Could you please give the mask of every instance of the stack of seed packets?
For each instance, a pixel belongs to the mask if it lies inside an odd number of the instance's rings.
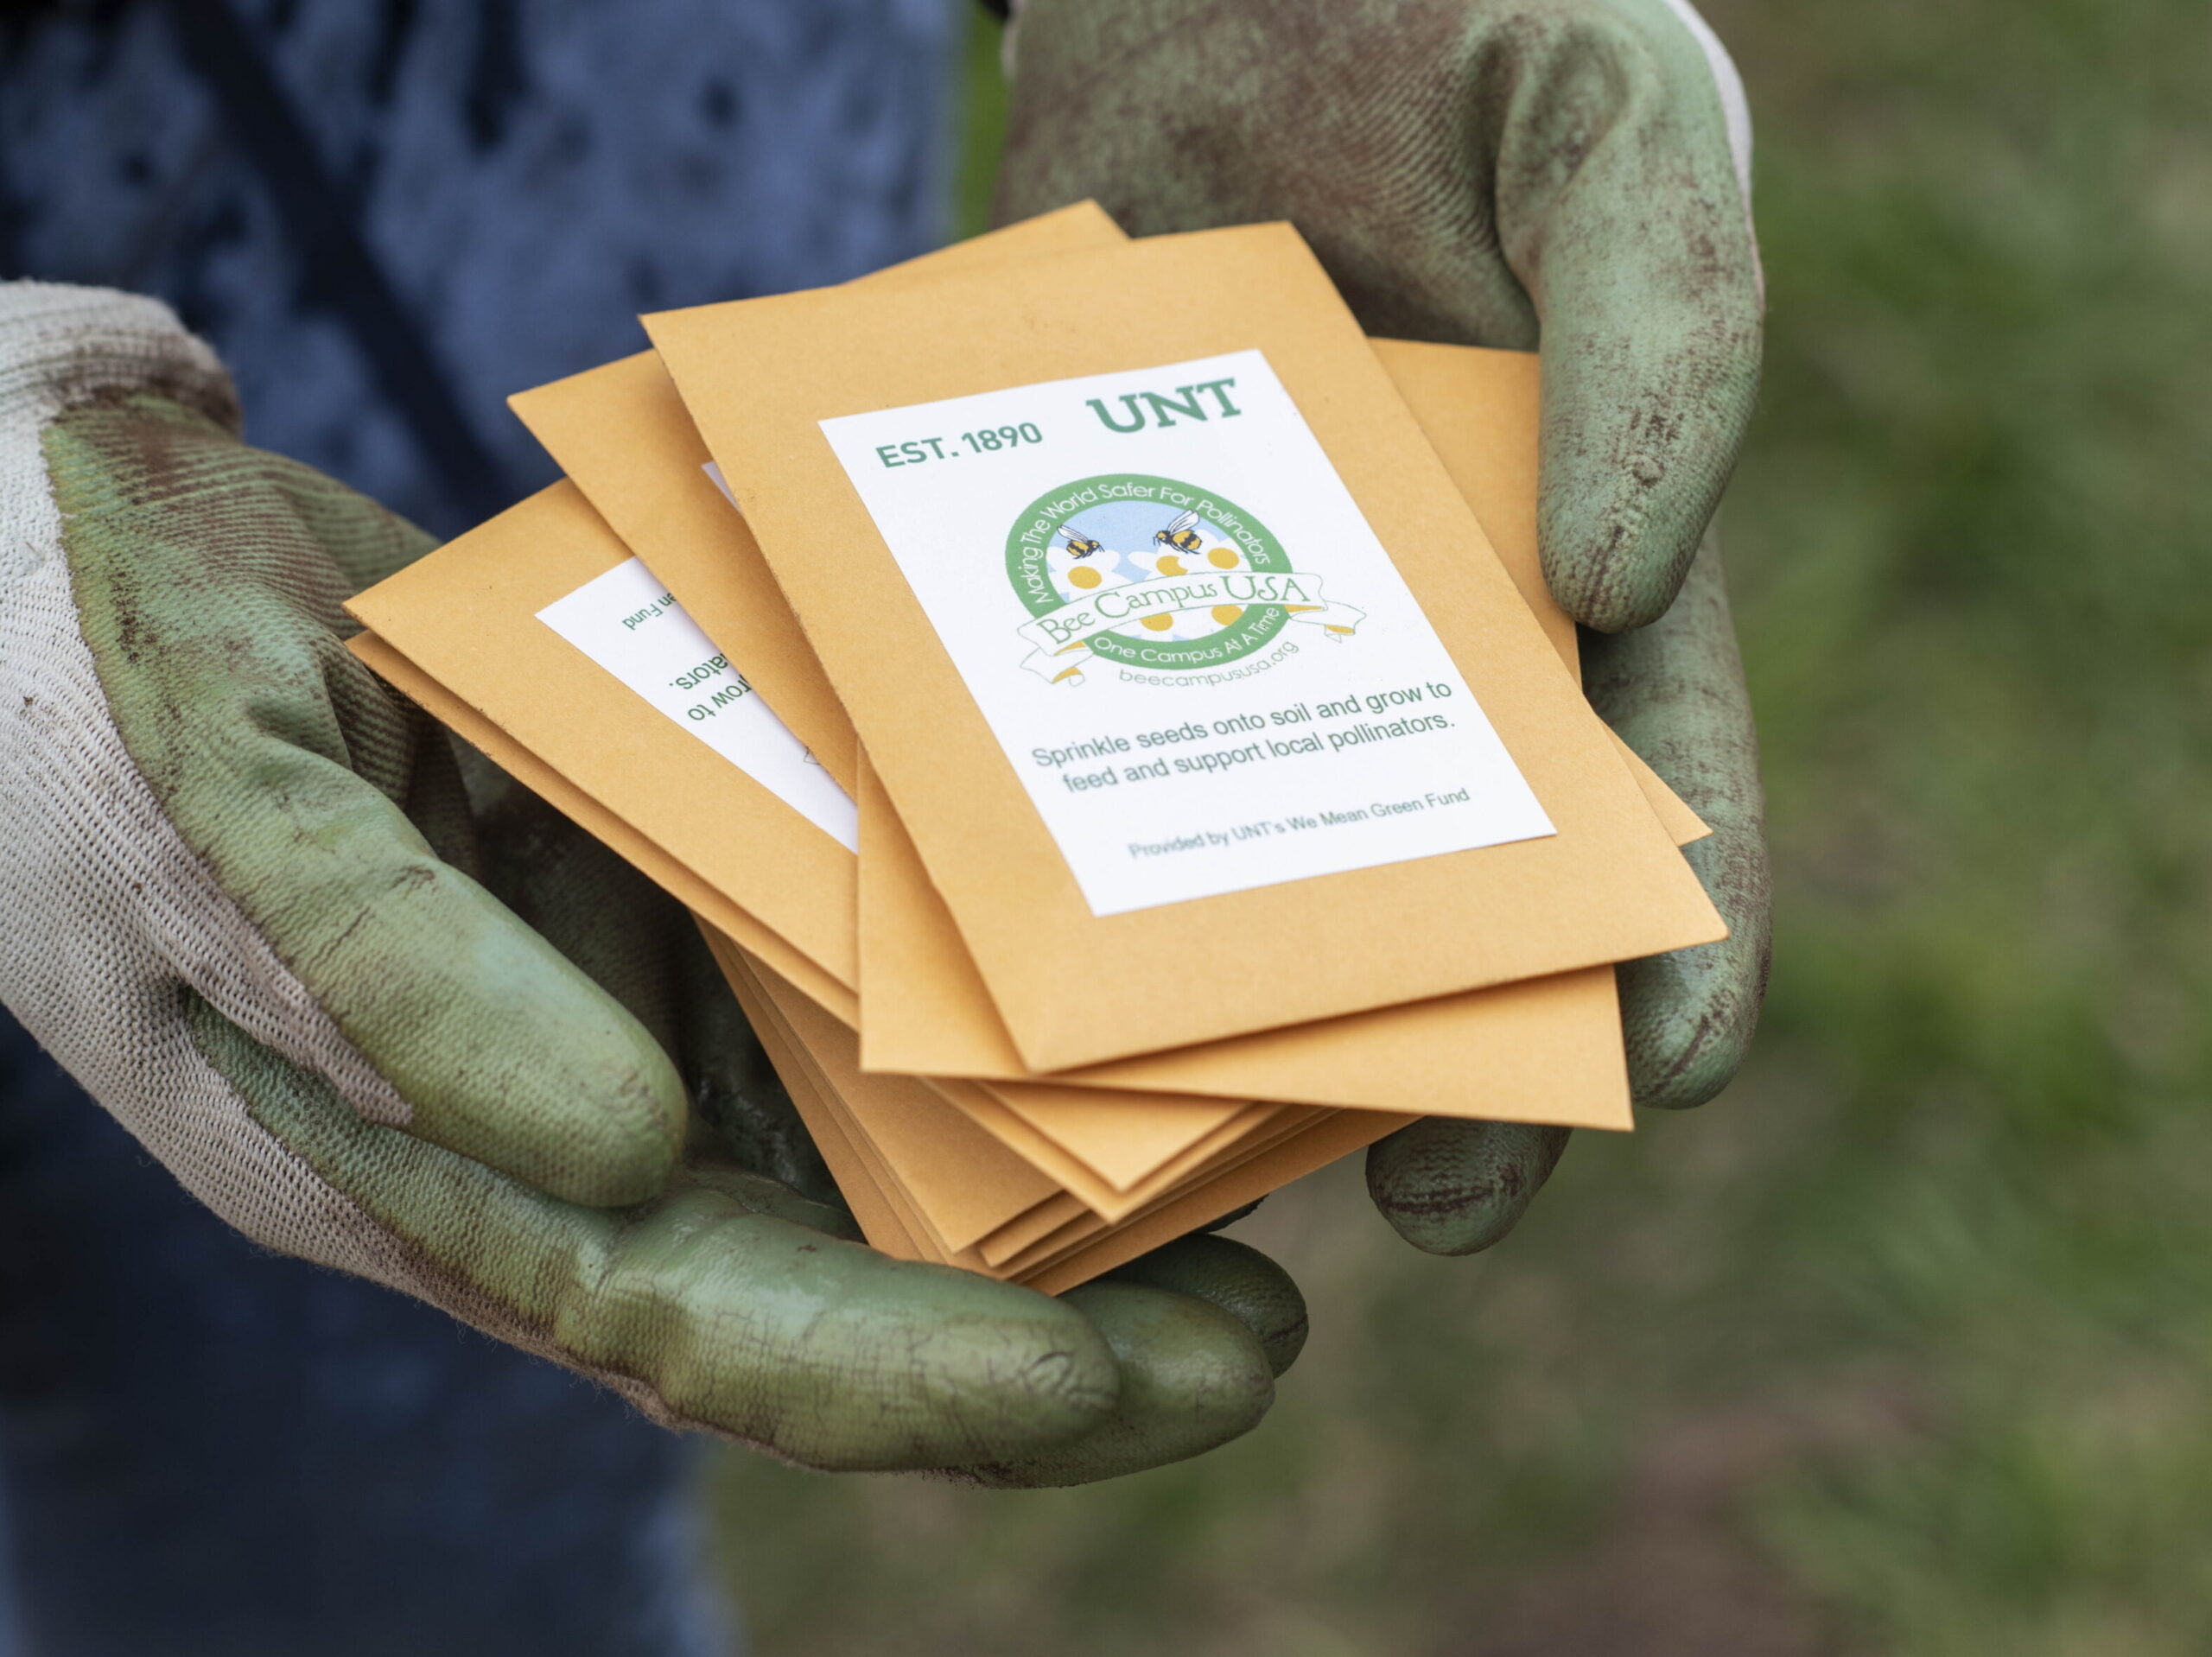
[[[568,478],[355,599],[358,656],[690,906],[873,1246],[1061,1292],[1427,1114],[1626,1129],[1630,1117],[1611,962],[1722,938],[1726,930],[1678,850],[1704,828],[1599,721],[1579,692],[1574,627],[1545,594],[1535,539],[1538,378],[1531,356],[1366,340],[1296,232],[1279,224],[1131,241],[1087,203],[839,288],[648,316],[652,350],[512,399]]]

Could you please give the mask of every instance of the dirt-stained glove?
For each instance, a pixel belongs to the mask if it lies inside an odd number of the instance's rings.
[[[1766,976],[1770,896],[1756,747],[1711,522],[1753,408],[1764,299],[1749,213],[1750,123],[1733,65],[1687,0],[1026,0],[1009,40],[1013,99],[995,213],[1003,222],[1094,196],[1134,235],[1287,218],[1300,229],[1370,333],[1542,352],[1539,543],[1552,592],[1586,628],[1583,658],[1592,701],[1715,831],[1687,853],[1732,930],[1729,941],[1626,964],[1619,972],[1632,1087],[1638,1103],[1675,1108],[1703,1103],[1731,1078],[1751,1038]],[[1471,1253],[1507,1232],[1560,1154],[1565,1130],[1428,1120],[1371,1150],[1368,1180],[1378,1206],[1403,1235],[1433,1253]]]
[[[388,691],[343,648],[342,599],[429,549],[421,532],[321,475],[242,444],[228,378],[159,304],[97,290],[0,283],[0,1001],[193,1192],[262,1243],[391,1285],[615,1387],[652,1415],[827,1469],[945,1468],[990,1483],[1078,1482],[1198,1453],[1256,1423],[1304,1324],[1295,1287],[1253,1251],[1210,1237],[1171,1246],[1144,1272],[1054,1299],[961,1272],[893,1261],[862,1248],[697,933],[676,903]]]

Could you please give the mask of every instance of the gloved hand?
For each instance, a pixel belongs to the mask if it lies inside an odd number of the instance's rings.
[[[1092,196],[1135,236],[1287,218],[1302,232],[1370,334],[1542,352],[1539,543],[1551,591],[1583,626],[1585,679],[1596,708],[1715,831],[1687,853],[1732,930],[1729,941],[1626,964],[1618,970],[1633,1095],[1646,1107],[1701,1104],[1731,1078],[1751,1036],[1768,967],[1770,893],[1754,737],[1711,523],[1754,403],[1764,302],[1749,213],[1749,119],[1733,65],[1687,0],[1026,0],[1008,41],[1013,98],[995,213],[1004,222]],[[1381,1142],[1369,1153],[1369,1187],[1383,1213],[1407,1238],[1432,1253],[1471,1253],[1505,1235],[1559,1158],[1566,1130],[1427,1120]]]
[[[423,534],[327,479],[240,443],[230,383],[159,304],[94,290],[0,284],[0,1000],[197,1196],[263,1244],[382,1281],[620,1390],[650,1413],[825,1469],[947,1468],[986,1483],[1077,1482],[1197,1453],[1253,1425],[1303,1333],[1303,1305],[1281,1271],[1241,1245],[1201,1237],[1058,1300],[952,1270],[895,1262],[844,1241],[853,1228],[687,915],[627,867],[391,694],[342,648],[340,600],[427,550]]]

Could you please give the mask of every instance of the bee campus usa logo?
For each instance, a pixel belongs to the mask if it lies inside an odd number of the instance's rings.
[[[1005,543],[1008,579],[1032,616],[1016,632],[1031,651],[1020,665],[1052,683],[1078,683],[1093,657],[1149,671],[1198,671],[1236,663],[1255,654],[1294,623],[1313,625],[1334,643],[1353,636],[1364,613],[1325,596],[1320,575],[1295,568],[1276,536],[1257,518],[1225,498],[1173,479],[1136,473],[1107,473],[1077,480],[1042,495],[1019,516]]]

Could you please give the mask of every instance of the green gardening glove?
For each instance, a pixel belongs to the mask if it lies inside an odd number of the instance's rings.
[[[1732,930],[1729,941],[1624,965],[1619,978],[1633,1096],[1647,1107],[1694,1107],[1726,1085],[1750,1041],[1766,977],[1770,901],[1755,741],[1711,522],[1754,406],[1764,297],[1749,213],[1749,120],[1733,66],[1686,0],[1027,0],[1008,41],[1013,99],[995,214],[1005,222],[1092,196],[1136,236],[1278,219],[1297,225],[1371,334],[1542,352],[1539,543],[1552,593],[1584,626],[1585,676],[1595,707],[1715,831],[1687,853]],[[1558,1159],[1565,1130],[1430,1120],[1384,1140],[1369,1153],[1370,1190],[1402,1235],[1433,1253],[1471,1253],[1505,1235]]]
[[[156,303],[91,289],[0,283],[0,1000],[188,1189],[262,1243],[382,1281],[613,1387],[665,1423],[708,1429],[822,1469],[943,1469],[984,1483],[1079,1482],[1197,1453],[1253,1425],[1303,1332],[1303,1309],[1287,1278],[1249,1248],[1210,1237],[1176,1243],[1120,1278],[1055,1299],[959,1272],[893,1261],[862,1248],[696,931],[675,902],[382,687],[344,648],[340,600],[428,550],[423,534],[327,479],[241,444],[230,384],[208,352]]]

